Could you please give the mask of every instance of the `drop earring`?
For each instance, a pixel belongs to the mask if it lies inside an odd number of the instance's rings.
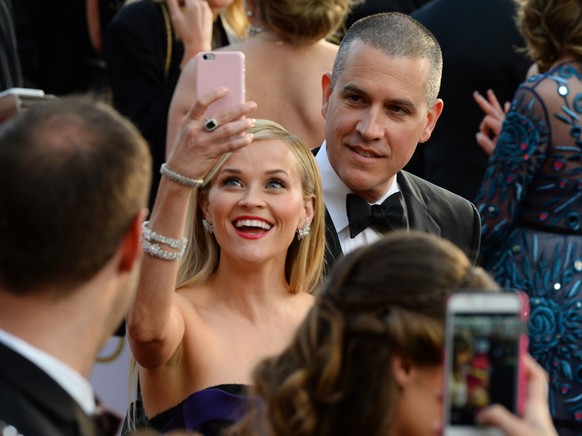
[[[202,222],[202,224],[205,230],[206,231],[210,234],[213,234],[214,232],[214,225],[206,220],[207,219],[203,219]]]
[[[303,226],[296,231],[297,233],[297,237],[300,242],[302,240],[309,235],[310,231],[310,224],[307,222],[305,222]]]

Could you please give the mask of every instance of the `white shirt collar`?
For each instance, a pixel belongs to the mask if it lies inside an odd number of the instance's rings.
[[[17,337],[1,329],[0,330],[0,342],[14,351],[26,358],[45,372],[73,398],[87,415],[91,415],[95,413],[96,407],[93,389],[89,382],[80,374],[72,368],[49,354],[37,348]]]
[[[321,174],[324,197],[324,201],[335,228],[338,233],[342,232],[349,225],[346,207],[346,198],[347,194],[352,192],[343,182],[332,167],[327,154],[327,150],[326,141],[324,141],[316,156],[316,160]],[[373,204],[380,204],[389,196],[400,191],[396,178],[394,177],[392,184],[383,197]]]

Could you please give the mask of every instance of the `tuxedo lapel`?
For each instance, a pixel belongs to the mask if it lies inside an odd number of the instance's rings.
[[[440,226],[436,222],[429,214],[427,208],[430,199],[410,177],[405,172],[401,171],[397,173],[397,180],[405,201],[407,209],[409,228],[412,230],[420,230],[440,236],[441,232]]]
[[[325,211],[325,236],[326,248],[324,254],[324,275],[327,275],[330,271],[336,259],[343,255],[343,253],[337,232],[326,206]],[[313,155],[316,156],[322,146],[320,146],[313,149],[312,150]]]
[[[324,268],[324,274],[327,275],[331,269],[333,264],[336,259],[343,255],[341,246],[337,232],[327,208],[325,210],[325,223],[326,227],[325,230],[326,248],[324,258],[325,263]]]

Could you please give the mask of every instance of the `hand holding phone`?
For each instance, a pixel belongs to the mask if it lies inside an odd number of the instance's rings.
[[[547,396],[547,387],[548,379],[547,374],[541,366],[530,356],[526,355],[523,360],[527,376],[527,389],[526,410],[523,418],[516,416],[500,405],[493,405],[483,410],[478,416],[479,422],[483,424],[496,427],[502,430],[506,436],[556,436],[557,432],[554,426],[549,412]]]
[[[447,316],[445,334],[445,377],[444,432],[445,436],[484,435],[502,435],[501,431],[493,428],[481,425],[476,418],[480,411],[491,404],[500,404],[513,413],[519,416],[523,415],[525,400],[525,369],[522,364],[524,356],[527,352],[526,322],[529,309],[527,297],[522,293],[512,291],[502,292],[484,292],[461,292],[453,294],[447,302]]]
[[[209,120],[219,113],[241,104],[245,101],[245,60],[243,52],[233,51],[217,51],[215,52],[201,52],[196,55],[196,94],[198,98],[207,94],[220,87],[224,87],[228,89],[227,95],[209,105],[203,116],[215,126],[219,126],[220,121],[215,119]],[[204,186],[208,183],[232,153],[229,152],[222,155],[204,179]]]

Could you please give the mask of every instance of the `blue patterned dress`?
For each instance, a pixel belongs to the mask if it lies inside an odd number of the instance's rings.
[[[518,88],[502,128],[495,151],[491,157],[476,203],[482,217],[482,252],[484,265],[502,287],[522,289],[530,296],[531,312],[529,326],[530,352],[549,373],[550,381],[549,399],[551,412],[561,434],[581,434],[582,424],[582,133],[582,62],[565,62],[545,73],[531,77]],[[571,433],[566,428],[577,429]]]

